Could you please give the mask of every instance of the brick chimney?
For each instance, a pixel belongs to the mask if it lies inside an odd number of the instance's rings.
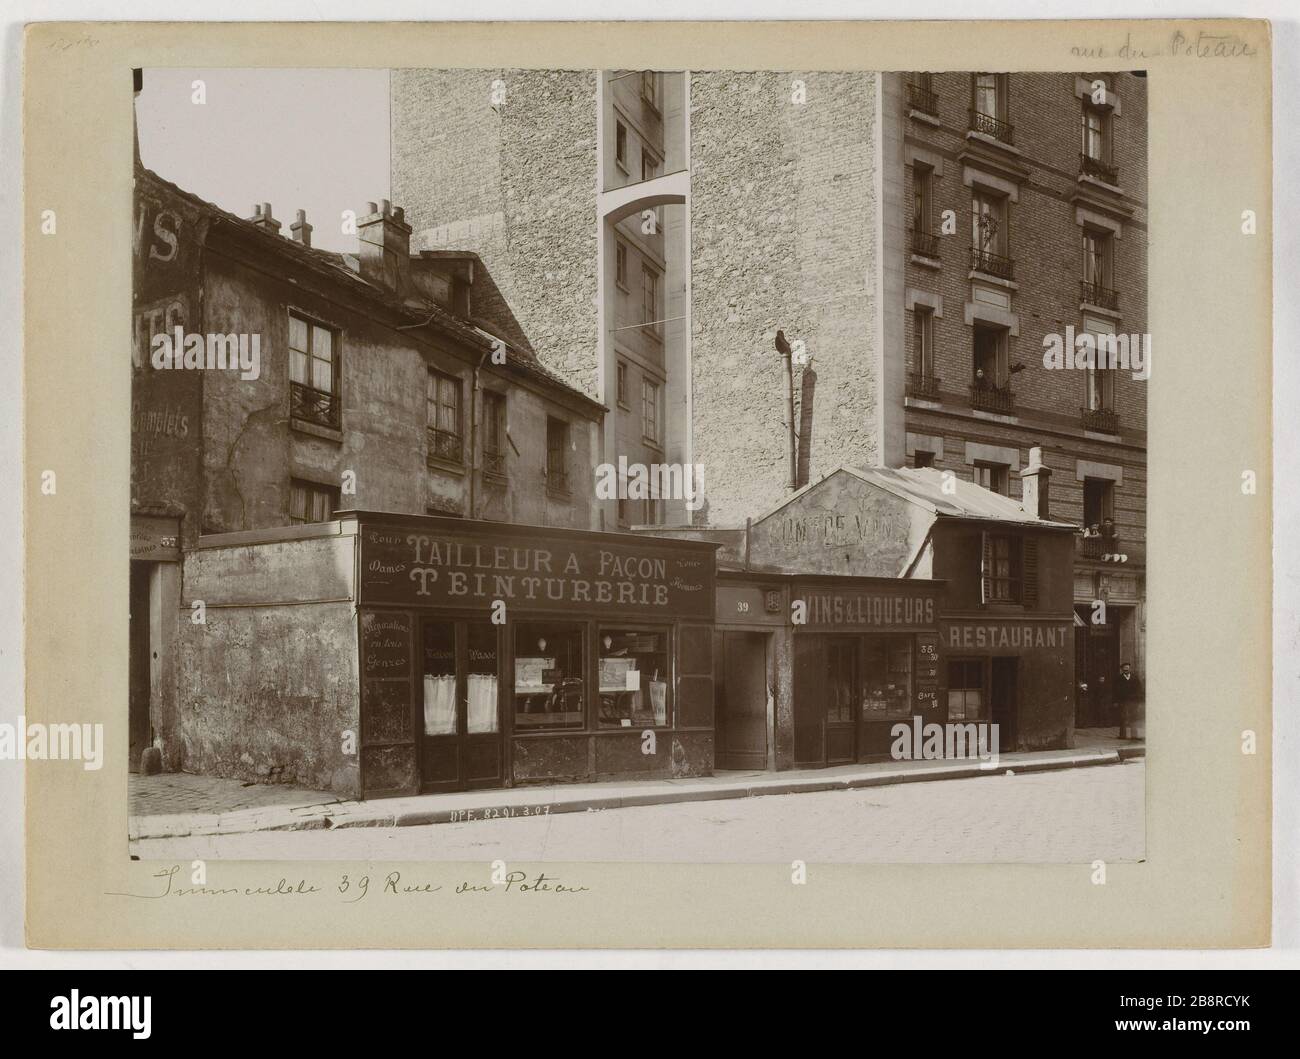
[[[1029,449],[1028,465],[1020,473],[1022,484],[1022,506],[1028,513],[1041,519],[1050,519],[1049,501],[1051,469],[1042,462],[1042,447],[1036,446]]]
[[[382,287],[404,299],[415,294],[411,278],[410,251],[410,237],[413,229],[404,221],[404,210],[400,207],[393,208],[387,200],[383,200],[377,207],[375,203],[367,203],[367,215],[357,220],[360,271],[363,278]]]
[[[276,235],[281,234],[281,223],[273,217],[270,203],[254,204],[254,211],[252,216],[248,218],[253,224],[262,229]]]
[[[290,227],[293,240],[299,242],[305,246],[310,247],[313,227],[307,220],[305,210],[299,208],[296,212],[296,220]]]

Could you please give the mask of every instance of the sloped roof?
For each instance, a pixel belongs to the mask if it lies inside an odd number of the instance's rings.
[[[609,411],[605,406],[546,366],[532,353],[489,331],[482,321],[464,319],[433,303],[422,299],[402,301],[395,293],[362,277],[358,255],[327,251],[269,231],[250,220],[238,216],[165,179],[143,165],[137,165],[136,174],[186,201],[215,221],[233,228],[270,251],[284,256],[324,277],[333,279],[403,315],[412,322],[437,327],[445,333],[482,349],[491,349],[498,339],[505,346],[508,366],[600,411]]]
[[[921,505],[943,517],[978,519],[1065,529],[1078,529],[1073,524],[1040,518],[1026,510],[1019,501],[984,488],[977,484],[933,468],[862,468],[842,467],[845,471]]]

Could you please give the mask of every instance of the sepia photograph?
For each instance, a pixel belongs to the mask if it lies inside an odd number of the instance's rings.
[[[1065,72],[146,67],[133,71],[134,141],[128,673],[129,850],[137,860],[486,860],[738,863],[1139,863],[1146,857],[1146,703],[1167,693],[1146,675],[1147,403],[1153,360],[1147,315],[1148,73],[1090,68]]]

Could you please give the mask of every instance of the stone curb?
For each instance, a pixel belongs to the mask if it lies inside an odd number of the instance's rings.
[[[1094,750],[1062,757],[1007,761],[990,770],[967,764],[927,769],[909,769],[832,779],[770,780],[754,783],[709,787],[664,788],[633,794],[613,794],[563,798],[545,805],[549,814],[603,811],[607,809],[869,788],[905,783],[1002,776],[1009,771],[1013,773],[1041,772],[1121,763],[1126,760],[1145,757],[1145,747],[1140,745],[1108,750]],[[181,815],[130,817],[129,834],[131,840],[238,834],[262,831],[298,831],[366,827],[402,827],[477,821],[492,818],[515,818],[508,805],[497,815],[486,817],[482,808],[422,808],[393,811],[360,803],[338,803],[334,805],[246,810],[210,820]]]

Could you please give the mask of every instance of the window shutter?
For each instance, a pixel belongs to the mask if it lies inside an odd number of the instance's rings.
[[[1023,565],[1022,573],[1023,581],[1023,603],[1026,608],[1038,608],[1038,539],[1033,536],[1026,536],[1023,541],[1022,559]]]
[[[991,541],[988,532],[982,530],[981,535],[980,591],[981,595],[981,604],[988,604],[991,596],[990,578],[992,570]]]

